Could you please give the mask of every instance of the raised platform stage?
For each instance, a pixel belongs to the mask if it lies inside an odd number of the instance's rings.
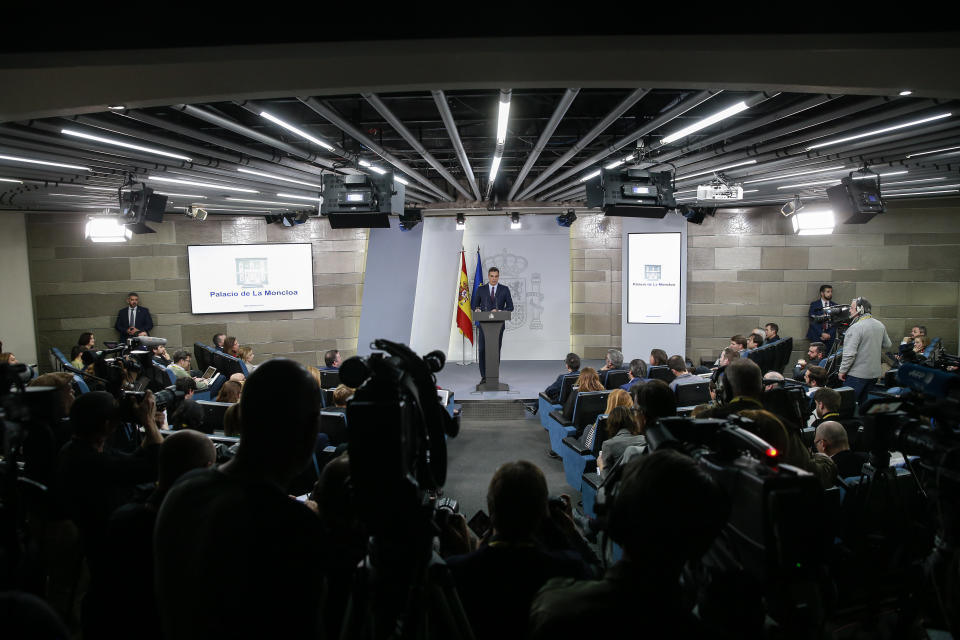
[[[452,361],[447,361],[444,369],[437,374],[437,381],[441,387],[452,390],[456,401],[475,400],[535,399],[561,373],[566,370],[561,359],[554,360],[505,360],[501,362],[501,371],[500,382],[510,385],[510,392],[476,392],[476,386],[480,380],[479,365],[475,362],[464,366]],[[601,367],[604,361],[582,361],[582,366]]]

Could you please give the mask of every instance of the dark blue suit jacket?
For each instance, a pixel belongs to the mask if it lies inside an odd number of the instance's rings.
[[[579,369],[574,371],[560,374],[552,384],[546,388],[544,392],[549,398],[555,402],[559,402],[559,398],[562,388],[562,383],[565,377],[569,375],[574,375],[579,373]]]
[[[475,309],[479,308],[483,311],[499,310],[508,311],[514,311],[514,306],[509,288],[502,283],[498,283],[496,287],[496,292],[495,307],[491,303],[489,283],[485,283],[476,289],[471,302],[471,308]]]
[[[153,328],[152,317],[148,308],[138,305],[136,314],[135,327],[140,331],[145,331],[149,333]],[[127,330],[130,326],[128,316],[128,312],[129,306],[119,310],[115,327],[119,334],[124,338],[128,337]]]
[[[824,333],[823,323],[819,322],[814,322],[812,318],[823,314],[823,301],[819,298],[810,304],[808,313],[808,317],[811,318],[810,324],[807,335],[807,338],[812,341],[821,341],[821,334]],[[836,328],[832,326],[825,331],[830,335],[830,340],[824,342],[828,343],[833,341],[836,337]]]

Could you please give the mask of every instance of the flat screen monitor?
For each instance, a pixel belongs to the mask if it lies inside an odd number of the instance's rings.
[[[667,232],[663,233],[628,233],[628,262],[627,285],[628,323],[649,324],[679,324],[681,315],[681,293],[682,281],[681,258],[681,232]]]
[[[314,309],[312,254],[311,243],[280,244],[216,245],[188,246],[188,257],[192,313],[197,314],[222,313],[245,313],[263,311],[309,310]]]

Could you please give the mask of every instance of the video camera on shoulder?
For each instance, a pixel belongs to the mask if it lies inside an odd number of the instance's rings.
[[[851,307],[848,305],[833,305],[822,310],[822,314],[811,318],[815,322],[831,322],[836,323],[849,321],[852,318],[850,313]]]
[[[421,358],[405,345],[381,339],[373,342],[372,347],[380,351],[365,358],[355,356],[344,361],[340,368],[341,382],[357,390],[347,407],[351,477],[358,504],[369,506],[361,516],[373,534],[396,531],[399,521],[405,521],[422,507],[433,509],[427,494],[442,487],[446,479],[447,463],[445,438],[457,436],[460,420],[450,416],[437,398],[435,373],[443,368],[446,355],[436,350]]]

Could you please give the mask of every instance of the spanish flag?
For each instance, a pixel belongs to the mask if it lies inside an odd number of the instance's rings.
[[[473,332],[472,311],[470,306],[471,298],[466,268],[464,251],[461,251],[461,267],[459,277],[459,284],[457,300],[457,325],[461,333],[473,343]]]

